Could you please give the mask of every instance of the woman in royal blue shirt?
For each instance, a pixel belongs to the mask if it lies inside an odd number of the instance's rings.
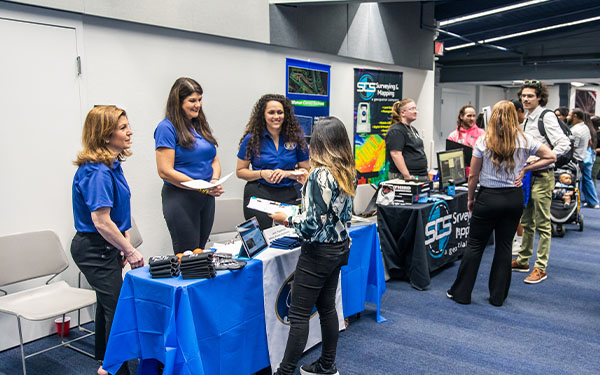
[[[256,216],[258,220],[260,228],[264,229],[272,226],[272,219],[265,213],[246,208],[251,196],[286,203],[295,203],[298,198],[298,194],[294,185],[296,181],[306,175],[309,167],[308,156],[308,147],[304,139],[304,134],[293,113],[293,108],[290,101],[282,95],[272,94],[266,94],[261,97],[255,105],[243,136],[240,142],[236,172],[237,177],[248,181],[245,187],[243,208],[246,219]]]
[[[221,168],[216,152],[217,143],[208,124],[202,108],[202,87],[192,78],[179,78],[174,83],[169,94],[166,111],[166,118],[159,123],[154,134],[158,175],[165,181],[161,192],[162,198],[163,214],[171,236],[174,253],[203,248],[206,244],[214,222],[215,198],[224,192],[220,185],[207,190],[198,191],[181,184],[185,182],[197,179],[214,182],[220,178]]]
[[[89,112],[84,123],[82,141],[84,150],[79,153],[75,162],[78,168],[73,180],[72,191],[74,222],[77,232],[72,241],[70,249],[73,259],[95,291],[97,297],[95,347],[95,356],[99,361],[103,359],[122,283],[123,255],[133,269],[144,265],[143,257],[130,243],[129,231],[131,227],[130,190],[120,165],[130,153],[132,134],[125,111],[114,106],[97,106]],[[100,367],[97,374],[109,374]],[[126,365],[118,373],[128,373]]]

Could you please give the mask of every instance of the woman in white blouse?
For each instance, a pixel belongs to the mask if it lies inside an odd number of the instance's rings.
[[[468,243],[459,268],[456,280],[447,293],[448,297],[461,304],[469,304],[484,249],[492,232],[495,231],[495,251],[489,279],[489,302],[495,306],[501,306],[508,295],[511,278],[511,261],[512,241],[523,210],[522,178],[525,172],[542,168],[556,161],[555,155],[549,148],[525,133],[520,129],[515,107],[510,101],[502,100],[494,106],[485,135],[480,137],[474,147],[468,185],[468,209],[472,213]],[[478,182],[480,186],[476,193]]]

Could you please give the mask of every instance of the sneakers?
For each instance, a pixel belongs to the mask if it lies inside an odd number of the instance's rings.
[[[339,373],[334,363],[329,369],[324,369],[321,364],[320,359],[309,365],[302,365],[300,368],[300,374],[303,375],[339,375]]]
[[[518,264],[516,259],[512,259],[512,263],[511,265],[512,271],[523,272],[529,272],[530,269],[528,264],[526,265],[522,265]]]
[[[524,280],[524,282],[530,284],[535,284],[540,282],[546,279],[547,277],[547,273],[536,267],[535,266],[533,270]]]

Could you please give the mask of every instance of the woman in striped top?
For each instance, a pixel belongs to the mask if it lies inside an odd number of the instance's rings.
[[[335,117],[328,117],[318,120],[314,127],[309,150],[311,170],[302,189],[302,211],[298,216],[289,217],[280,212],[270,215],[275,222],[295,228],[296,232],[304,241],[295,273],[289,312],[290,330],[284,357],[276,374],[282,375],[295,373],[297,363],[305,348],[308,336],[309,320],[315,304],[320,316],[322,339],[322,356],[311,365],[303,365],[300,370],[300,374],[338,374],[335,364],[335,360],[339,329],[339,325],[335,302],[337,286],[341,267],[348,262],[350,242],[346,224],[351,220],[352,198],[355,191],[355,172],[354,159],[347,132],[343,123]]]
[[[447,293],[448,297],[459,303],[466,304],[471,303],[471,295],[476,279],[483,252],[491,233],[495,230],[495,251],[489,279],[489,302],[495,306],[501,306],[508,295],[511,278],[511,259],[512,241],[523,210],[522,178],[525,172],[542,168],[556,162],[556,157],[550,149],[521,130],[514,105],[510,101],[502,100],[494,106],[485,135],[479,138],[474,147],[468,185],[468,210],[472,213],[468,243],[459,268],[456,280]],[[475,191],[479,182],[479,191]]]

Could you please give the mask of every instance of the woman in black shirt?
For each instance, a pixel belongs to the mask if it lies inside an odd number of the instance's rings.
[[[424,150],[424,145],[423,140],[415,127],[410,124],[417,119],[417,110],[416,103],[411,99],[403,99],[403,100],[395,102],[392,108],[392,126],[390,127],[386,136],[386,162],[389,162],[389,178],[415,179],[428,180],[427,163],[427,159]]]

